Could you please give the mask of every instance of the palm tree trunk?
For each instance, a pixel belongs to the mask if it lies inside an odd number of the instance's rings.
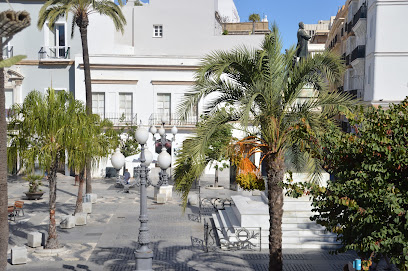
[[[270,252],[269,271],[283,271],[282,250],[282,227],[283,205],[283,190],[279,184],[283,179],[285,170],[283,157],[271,155],[267,158],[268,197],[268,201],[270,218],[269,241],[269,248]]]
[[[79,28],[81,36],[82,48],[83,53],[84,75],[85,79],[86,101],[86,105],[87,115],[92,114],[92,96],[91,83],[90,66],[88,49],[87,34],[87,27],[89,23],[87,16],[86,18],[82,18]],[[91,161],[89,158],[86,165],[86,193],[92,193],[91,176]]]
[[[0,71],[0,155],[1,159],[0,166],[0,270],[5,271],[7,267],[7,252],[9,236],[9,232],[7,206],[8,200],[7,177],[7,131],[5,111],[5,104],[4,81],[4,68],[1,68]],[[0,36],[0,60],[4,59],[3,58],[3,42]]]
[[[56,229],[55,213],[56,207],[56,194],[57,190],[56,175],[58,162],[58,158],[56,158],[53,164],[50,169],[48,177],[49,183],[49,208],[50,220],[49,225],[48,236],[45,248],[48,249],[55,249],[60,247],[60,246]]]
[[[84,171],[80,171],[82,172],[78,175],[79,179],[78,196],[77,194],[76,208],[74,214],[83,212],[82,204],[83,202],[83,195],[84,177]]]

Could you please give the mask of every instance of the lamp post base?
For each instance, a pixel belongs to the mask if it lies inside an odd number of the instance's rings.
[[[151,271],[153,270],[152,267],[153,251],[149,250],[147,251],[137,251],[135,252],[136,262],[136,270],[139,271]]]

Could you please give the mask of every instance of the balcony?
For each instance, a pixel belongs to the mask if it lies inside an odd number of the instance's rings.
[[[3,59],[5,59],[13,57],[14,53],[13,52],[13,46],[7,45],[5,45],[3,49]]]
[[[55,59],[70,59],[70,47],[68,46],[43,46],[45,47],[41,47],[40,51],[38,53],[39,60],[50,59],[54,60]]]
[[[186,119],[187,120],[182,120],[175,114],[171,114],[171,115],[167,117],[166,125],[174,125],[180,127],[189,127],[194,128],[197,123],[197,116],[191,116]],[[158,113],[154,114],[152,114],[149,118],[149,125],[161,125],[162,114]]]
[[[109,113],[99,114],[102,119],[106,119],[111,121],[112,122],[114,126],[126,126],[131,125],[129,126],[136,125],[137,125],[137,114],[131,114],[111,112]]]
[[[358,46],[353,50],[351,54],[350,63],[359,58],[365,58],[365,45],[360,45]]]
[[[353,22],[352,26],[356,25],[359,20],[362,19],[366,19],[367,17],[367,7],[365,3],[364,3],[356,13],[353,18],[353,19],[352,23]]]

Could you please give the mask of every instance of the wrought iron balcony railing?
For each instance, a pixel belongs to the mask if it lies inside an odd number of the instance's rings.
[[[137,114],[122,113],[111,112],[107,112],[99,114],[102,119],[106,119],[110,120],[113,124],[115,126],[138,125],[137,124]]]
[[[40,51],[38,52],[38,56],[40,60],[43,59],[69,59],[70,57],[70,47],[68,46],[43,46],[45,47],[41,47]]]
[[[3,49],[3,59],[5,59],[13,57],[14,53],[13,52],[13,46],[5,45]]]
[[[352,26],[356,25],[359,20],[363,18],[367,18],[367,7],[365,3],[363,3],[359,10],[356,13],[353,18],[353,24]]]
[[[191,116],[186,119],[187,120],[182,120],[175,114],[169,114],[171,115],[166,115],[166,125],[172,125],[188,127],[194,127],[197,123],[197,116]],[[157,113],[156,114],[152,114],[149,118],[149,125],[161,125],[161,121],[163,114]]]
[[[360,58],[365,58],[365,45],[360,45],[358,46],[352,51],[351,56],[350,63],[354,61],[355,59]]]

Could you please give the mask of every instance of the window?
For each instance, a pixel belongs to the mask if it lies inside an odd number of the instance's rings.
[[[98,114],[102,119],[105,118],[105,97],[104,93],[92,93],[92,111],[94,114]]]
[[[13,89],[5,89],[5,105],[6,113],[6,117],[8,116],[8,112],[9,110],[12,106],[14,102],[13,95]]]
[[[162,117],[160,116],[166,116],[170,122],[171,112],[171,94],[167,94],[159,93],[161,94],[157,94],[157,113],[160,118]]]
[[[125,117],[125,121],[131,121],[132,119],[132,94],[126,93],[120,93],[119,96],[119,109],[120,117],[124,116]]]
[[[163,26],[161,25],[153,25],[153,37],[163,37]]]

